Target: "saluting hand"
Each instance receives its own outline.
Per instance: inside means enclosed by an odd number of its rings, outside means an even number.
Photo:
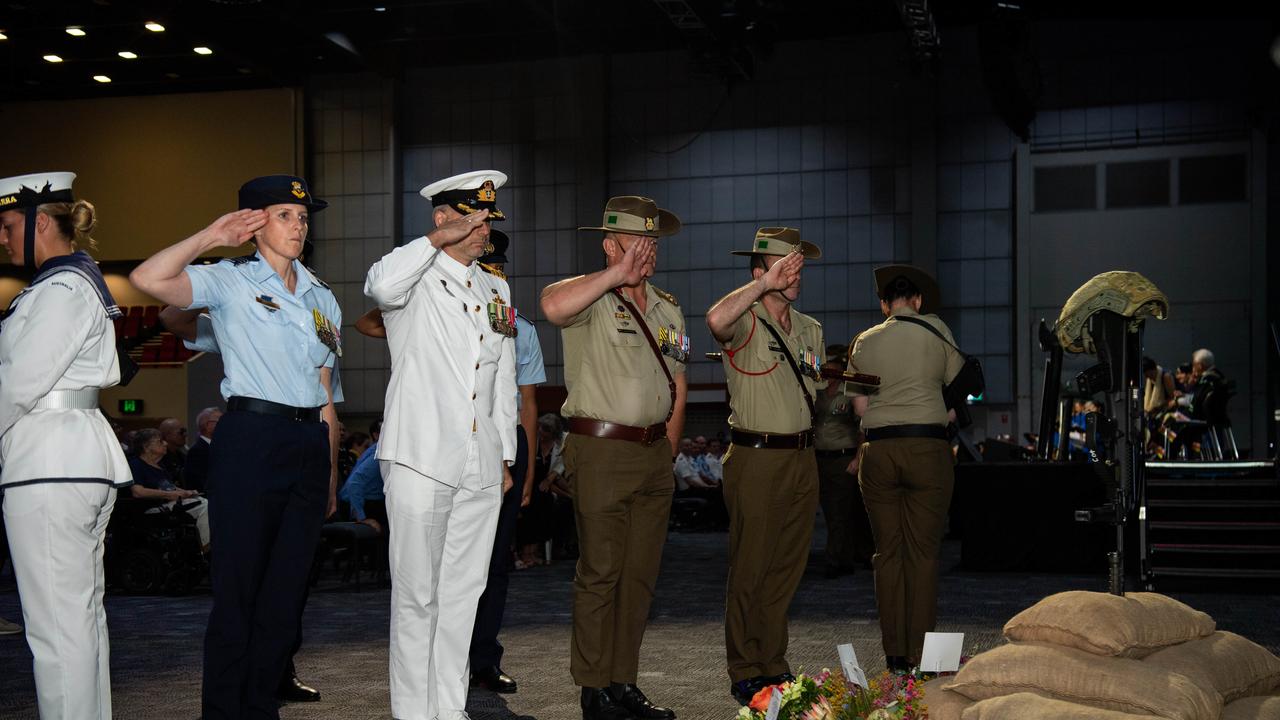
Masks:
[[[642,237],[637,240],[624,252],[621,260],[614,266],[619,276],[620,281],[619,285],[626,286],[636,286],[645,279],[647,270],[653,267],[656,261],[656,251],[654,238]]]
[[[203,231],[216,242],[212,247],[236,247],[243,244],[253,237],[255,232],[265,226],[268,219],[267,212],[260,209],[256,210],[246,209],[222,215]]]
[[[456,244],[464,240],[488,218],[489,211],[484,209],[446,222],[438,226],[427,234],[428,240],[435,248],[439,249]]]
[[[768,291],[782,290],[794,284],[798,279],[804,263],[804,257],[799,251],[793,251],[780,260],[776,261],[762,277]]]

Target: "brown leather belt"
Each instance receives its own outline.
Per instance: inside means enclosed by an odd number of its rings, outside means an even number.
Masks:
[[[666,437],[666,422],[659,422],[647,427],[639,427],[586,418],[571,417],[567,419],[568,432],[594,437],[639,442],[649,446]]]
[[[731,443],[736,445],[760,449],[804,449],[812,446],[814,441],[814,434],[812,430],[807,430],[799,433],[789,434],[759,433],[736,429],[732,429],[731,434]]]

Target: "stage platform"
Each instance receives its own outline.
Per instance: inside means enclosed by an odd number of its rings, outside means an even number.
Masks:
[[[682,720],[729,720],[736,713],[724,668],[723,595],[727,571],[725,534],[673,534],[668,541],[651,624],[643,648],[640,685],[654,700],[674,707]],[[321,703],[285,706],[280,715],[287,720],[384,720],[390,717],[387,670],[389,590],[365,587],[363,593],[337,588],[338,576],[327,574],[311,597],[305,618],[306,641],[297,659],[301,677],[324,694]],[[183,598],[108,596],[115,717],[131,720],[195,720],[199,715],[201,641],[210,602],[207,592]],[[562,563],[513,573],[504,642],[507,649],[504,668],[520,681],[520,693],[503,696],[473,690],[468,707],[473,720],[575,720],[581,716],[568,670],[572,564]],[[790,658],[795,668],[813,671],[837,664],[836,643],[851,642],[869,670],[884,669],[870,572],[833,580],[823,579],[820,546],[824,534],[819,520],[814,554],[792,610]],[[1049,593],[1070,589],[1105,590],[1103,575],[968,571],[960,568],[960,542],[945,542],[938,630],[966,632],[965,652],[972,654],[1001,643],[1000,630],[1007,618]],[[1280,594],[1227,594],[1189,591],[1169,593],[1216,618],[1219,628],[1238,632],[1280,653],[1280,625],[1274,622]],[[0,719],[35,720],[36,714],[29,652],[22,636],[0,637]],[[0,576],[0,617],[21,618],[11,575]]]

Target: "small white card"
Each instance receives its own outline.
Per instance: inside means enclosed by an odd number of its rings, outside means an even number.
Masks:
[[[837,648],[845,678],[850,682],[862,688],[868,688],[868,683],[865,673],[859,664],[854,650],[852,644],[839,644]]]
[[[921,672],[954,672],[958,670],[962,650],[964,633],[948,633],[926,632],[920,667]]]
[[[776,688],[774,688],[766,711],[765,720],[777,720],[780,710],[782,698],[781,692]]]

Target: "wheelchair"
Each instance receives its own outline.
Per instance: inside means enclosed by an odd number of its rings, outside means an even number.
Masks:
[[[120,492],[107,529],[104,561],[107,584],[125,593],[142,595],[153,594],[179,595],[190,593],[206,576],[208,569],[194,519],[184,511],[181,502],[158,512],[147,512],[165,503],[133,498],[127,488]]]

